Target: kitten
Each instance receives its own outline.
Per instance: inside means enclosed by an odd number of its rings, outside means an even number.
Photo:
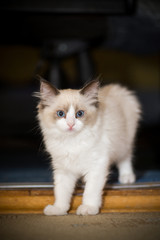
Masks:
[[[77,179],[83,176],[85,183],[85,187],[82,204],[77,208],[77,215],[94,215],[99,213],[102,201],[102,192],[108,176],[111,164],[116,164],[119,171],[119,181],[122,183],[133,183],[135,180],[135,175],[132,166],[132,156],[134,140],[140,115],[140,105],[134,94],[125,88],[118,85],[110,85],[100,88],[97,80],[92,81],[79,90],[74,90],[70,89],[64,90],[59,90],[48,82],[41,78],[40,94],[39,92],[40,101],[38,105],[38,117],[46,148],[51,156],[54,173],[54,186],[55,201],[54,205],[49,205],[44,208],[44,215],[65,215],[69,209],[72,195]]]

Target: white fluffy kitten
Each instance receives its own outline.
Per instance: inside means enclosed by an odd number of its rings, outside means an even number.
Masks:
[[[77,208],[77,215],[93,215],[98,213],[101,206],[102,198],[102,191],[108,175],[111,164],[116,164],[119,171],[119,181],[122,183],[134,183],[135,177],[132,167],[132,154],[135,134],[137,129],[138,121],[140,117],[140,106],[135,96],[125,88],[118,85],[110,85],[100,88],[98,80],[92,81],[80,90],[59,90],[46,81],[41,79],[40,95],[39,93],[40,101],[38,107],[38,117],[47,151],[49,152],[52,158],[52,164],[54,171],[54,186],[55,201],[54,205],[49,205],[44,208],[44,215],[65,215],[69,209],[72,195],[77,179],[83,176],[85,183],[85,187],[82,204]]]

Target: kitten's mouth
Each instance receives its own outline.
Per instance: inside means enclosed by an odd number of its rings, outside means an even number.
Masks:
[[[68,129],[69,133],[70,132],[74,131],[74,129],[75,128],[71,127],[69,128]]]

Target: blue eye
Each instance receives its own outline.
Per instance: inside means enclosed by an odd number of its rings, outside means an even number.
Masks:
[[[80,110],[76,113],[76,117],[79,118],[80,118],[84,115],[84,111],[82,110]]]
[[[58,111],[57,112],[57,116],[61,118],[65,117],[65,112],[61,110],[60,110]]]

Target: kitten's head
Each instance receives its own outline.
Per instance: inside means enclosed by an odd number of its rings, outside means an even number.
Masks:
[[[40,90],[39,95],[40,101],[38,105],[38,116],[42,129],[46,128],[52,131],[59,131],[65,133],[76,133],[83,130],[87,125],[93,125],[95,120],[97,116],[98,102],[98,95],[99,81],[95,80],[89,83],[81,89],[79,90],[65,89],[67,90],[59,90],[52,85],[48,82],[41,78]]]

